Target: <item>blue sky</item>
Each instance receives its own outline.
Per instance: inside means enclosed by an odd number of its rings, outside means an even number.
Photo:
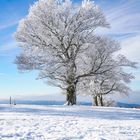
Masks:
[[[37,72],[23,73],[19,73],[15,64],[13,64],[15,57],[19,52],[19,50],[12,36],[16,30],[18,25],[19,20],[25,17],[28,13],[29,7],[37,0],[0,0],[0,99],[10,98],[9,96],[15,97],[30,96],[40,96],[44,97],[44,95],[55,95],[61,91],[57,88],[51,87],[43,83],[43,81],[35,80],[37,76]],[[106,16],[108,21],[111,25],[111,29],[105,29],[99,30],[99,33],[108,35],[114,38],[119,41],[122,47],[121,53],[127,56],[131,60],[138,62],[140,62],[140,4],[140,0],[95,0],[95,3],[99,5],[102,9]],[[140,103],[140,66],[138,63],[138,69],[132,71],[136,78],[131,82],[130,86],[132,89],[132,94],[126,98],[124,96],[122,101],[127,102],[127,101],[135,103]],[[79,1],[73,1],[76,2],[81,2]]]

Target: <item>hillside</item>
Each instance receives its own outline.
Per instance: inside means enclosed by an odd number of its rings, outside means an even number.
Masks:
[[[0,139],[3,140],[129,140],[127,139],[140,140],[140,110],[136,109],[118,108],[113,108],[81,106],[50,106],[28,105],[19,105],[10,107],[9,105],[0,105]]]

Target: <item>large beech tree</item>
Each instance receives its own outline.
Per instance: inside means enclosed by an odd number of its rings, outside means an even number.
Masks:
[[[96,35],[96,29],[100,27],[110,27],[106,20],[102,12],[99,7],[95,5],[92,1],[85,0],[81,3],[83,4],[75,5],[69,0],[59,1],[61,0],[39,0],[30,8],[29,13],[25,18],[20,21],[18,28],[15,34],[15,38],[19,44],[22,49],[21,53],[16,59],[16,63],[19,70],[24,71],[38,70],[39,72],[38,79],[46,78],[48,82],[54,85],[59,87],[66,92],[66,97],[68,104],[76,104],[76,93],[79,84],[78,83],[84,79],[92,76],[93,77],[96,75],[101,75],[105,73],[110,70],[120,67],[125,66],[130,66],[134,67],[135,63],[128,61],[125,57],[121,57],[122,61],[119,59],[114,59],[112,54],[119,49],[119,44],[114,41],[104,37]],[[110,46],[113,49],[109,49]]]

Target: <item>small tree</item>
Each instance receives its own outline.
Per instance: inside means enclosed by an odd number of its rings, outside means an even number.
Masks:
[[[124,71],[124,68],[128,67],[131,68],[136,68],[136,63],[134,62],[129,61],[125,56],[118,54],[118,52],[120,49],[119,44],[112,40],[105,38],[100,38],[97,44],[99,45],[90,48],[91,51],[90,52],[89,50],[87,55],[89,59],[83,60],[81,61],[84,62],[87,66],[91,67],[92,64],[95,74],[91,72],[91,74],[84,77],[79,82],[79,94],[82,94],[91,95],[93,98],[94,105],[98,106],[99,105],[104,106],[103,100],[103,96],[109,94],[113,94],[117,93],[126,94],[128,93],[130,89],[127,85],[127,83],[131,82],[131,78],[132,79],[135,77],[130,73],[128,73]],[[87,68],[86,71],[88,71]],[[82,89],[80,88],[83,87]]]
[[[95,77],[91,77],[82,81],[85,89],[87,90],[87,94],[92,96],[93,98],[93,102],[95,106],[100,106],[98,105],[105,106],[110,102],[108,101],[106,101],[103,98],[103,96],[110,94],[117,94],[115,93],[123,94],[127,95],[130,90],[130,89],[126,84],[130,82],[134,77],[130,74],[124,73],[123,71],[119,70],[120,71],[115,71],[111,70],[101,75],[96,75]],[[105,101],[105,103],[103,102]]]

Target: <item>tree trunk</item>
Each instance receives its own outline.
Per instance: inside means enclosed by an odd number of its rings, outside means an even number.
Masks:
[[[102,95],[99,95],[99,98],[101,106],[104,106],[103,99]]]
[[[98,102],[97,97],[96,95],[94,98],[93,96],[93,104],[96,106],[98,106]]]
[[[11,96],[9,102],[10,104],[11,107],[12,101]]]
[[[74,85],[70,85],[69,87],[68,85],[67,92],[67,101],[68,105],[72,105],[76,104],[76,93],[75,86]]]

